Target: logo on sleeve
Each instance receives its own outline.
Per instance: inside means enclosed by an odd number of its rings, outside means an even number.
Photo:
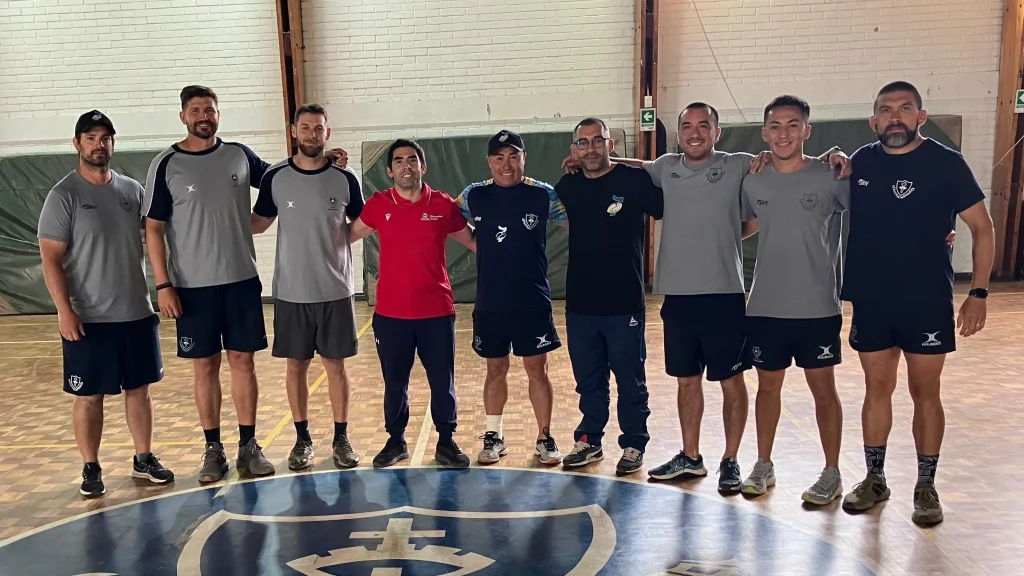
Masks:
[[[612,202],[607,209],[607,213],[611,215],[611,216],[615,216],[623,207],[624,197],[616,196],[612,195]]]
[[[806,193],[801,196],[800,201],[801,204],[805,210],[810,211],[814,209],[818,204],[818,195],[813,193]]]
[[[508,228],[507,226],[502,226],[498,225],[498,231],[495,237],[500,244],[506,237],[507,232]]]
[[[533,214],[526,214],[522,219],[523,224],[527,230],[531,230],[535,228],[539,221],[538,216]]]
[[[710,168],[707,173],[707,178],[710,183],[716,183],[720,181],[724,175],[724,168],[720,166]]]
[[[911,194],[915,189],[912,181],[900,180],[892,186],[892,190],[897,198],[902,200]]]

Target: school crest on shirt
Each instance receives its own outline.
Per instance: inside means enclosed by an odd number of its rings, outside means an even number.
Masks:
[[[915,189],[912,181],[898,180],[896,184],[892,186],[893,192],[897,198],[902,200],[911,194]]]
[[[619,196],[612,195],[612,202],[607,209],[607,213],[612,216],[615,216],[621,210],[623,206],[624,198]]]
[[[330,197],[328,201],[328,205],[329,205],[328,209],[333,211],[338,209],[338,203],[337,198],[333,197]]]
[[[120,207],[125,211],[131,213],[134,203],[128,198],[122,197],[119,203]]]
[[[234,187],[238,187],[239,185],[239,178],[237,173],[233,173],[231,174],[232,186]]]
[[[522,222],[527,230],[531,230],[535,228],[539,221],[539,217],[534,214],[527,214],[522,218]]]
[[[810,211],[814,209],[818,204],[818,195],[813,193],[806,193],[801,196],[800,201],[801,204],[805,210]]]
[[[708,181],[712,183],[716,183],[721,180],[724,174],[724,168],[720,166],[709,168],[707,173],[707,177]]]

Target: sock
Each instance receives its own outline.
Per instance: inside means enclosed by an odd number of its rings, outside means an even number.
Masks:
[[[239,425],[240,436],[239,445],[244,447],[249,441],[255,437],[255,425],[247,426],[243,425]]]
[[[335,432],[334,433],[334,441],[336,442],[340,440],[342,436],[347,436],[347,422],[335,422],[334,425]]]
[[[503,432],[502,428],[503,424],[503,417],[500,413],[499,415],[486,415],[486,431],[493,431],[497,433],[498,438],[503,438]]]
[[[453,439],[453,430],[438,430],[439,438],[439,443],[451,443]]]
[[[211,443],[221,443],[220,434],[220,427],[207,430],[204,429],[204,434],[206,442]]]
[[[884,464],[886,452],[886,446],[873,447],[865,446],[864,449],[868,475],[869,474],[884,476]]]
[[[928,456],[918,453],[918,483],[934,484],[934,479],[939,455]]]
[[[147,460],[151,454],[152,453],[140,453],[135,456],[135,462],[141,464]]]
[[[307,441],[311,441],[308,429],[308,420],[293,422],[299,439]]]

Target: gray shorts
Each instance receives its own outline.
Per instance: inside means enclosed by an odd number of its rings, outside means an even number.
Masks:
[[[275,299],[274,308],[274,339],[272,355],[276,357],[308,360],[313,358],[315,351],[323,358],[332,359],[342,359],[355,356],[358,350],[358,340],[355,322],[354,297],[320,303],[293,303]]]

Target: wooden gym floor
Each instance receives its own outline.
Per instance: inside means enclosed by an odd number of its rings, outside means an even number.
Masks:
[[[790,368],[775,450],[777,486],[761,499],[725,498],[731,505],[771,518],[872,561],[881,574],[1020,574],[1024,547],[1016,528],[1024,522],[1024,508],[1015,494],[1024,480],[1024,354],[1016,336],[1024,316],[1024,289],[1007,284],[993,289],[986,330],[970,339],[958,338],[959,351],[948,358],[942,384],[947,426],[937,477],[946,520],[934,529],[921,529],[909,522],[917,463],[910,431],[912,411],[903,367],[894,403],[895,422],[885,466],[894,497],[864,516],[847,515],[835,504],[820,510],[804,509],[799,494],[813,483],[823,464],[811,398],[799,369]],[[156,408],[155,451],[178,477],[170,487],[152,487],[130,479],[131,446],[120,397],[108,399],[101,457],[107,489],[106,497],[86,502],[77,493],[81,467],[70,423],[71,397],[61,392],[60,344],[54,316],[0,317],[0,541],[96,509],[196,487],[203,439],[193,405],[191,365],[175,357],[173,322],[164,320],[161,326],[166,378],[152,389]],[[382,417],[382,384],[369,326],[370,307],[357,302],[362,350],[347,364],[352,386],[349,435],[366,468],[386,440]],[[674,380],[665,375],[658,297],[651,297],[648,312],[648,381],[651,393],[650,442],[645,469],[631,480],[646,482],[646,469],[663,463],[681,448]],[[280,476],[288,474],[286,458],[295,438],[284,387],[284,364],[265,351],[256,356],[260,395],[257,435]],[[484,364],[471,350],[471,307],[458,306],[457,381],[460,426],[456,438],[463,450],[475,458],[485,421],[481,398]],[[844,323],[843,364],[836,370],[845,421],[841,467],[846,492],[865,475],[859,422],[863,375],[854,352],[846,344],[850,310]],[[521,365],[514,361],[504,428],[511,453],[497,466],[523,468],[539,466],[531,457],[535,425]],[[570,449],[579,414],[566,347],[550,356],[550,374],[555,388],[554,435],[565,455]],[[671,485],[704,498],[719,499],[714,472],[722,450],[721,395],[716,385],[707,385],[702,451],[712,473],[705,479]],[[411,390],[411,420],[407,435],[412,456],[409,466],[431,466],[436,435],[429,420],[429,394],[421,367],[416,363]],[[315,469],[330,470],[331,416],[324,371],[315,361],[310,371],[310,421],[317,452]],[[756,457],[754,418],[755,372],[747,372],[751,410],[739,460],[745,476]],[[236,456],[237,429],[224,362],[223,434],[230,461]],[[606,459],[585,472],[613,477],[617,457],[615,409],[606,440]],[[556,323],[565,342],[563,303],[556,302]],[[268,333],[272,331],[272,307],[265,308]],[[227,482],[239,480],[233,466]]]

